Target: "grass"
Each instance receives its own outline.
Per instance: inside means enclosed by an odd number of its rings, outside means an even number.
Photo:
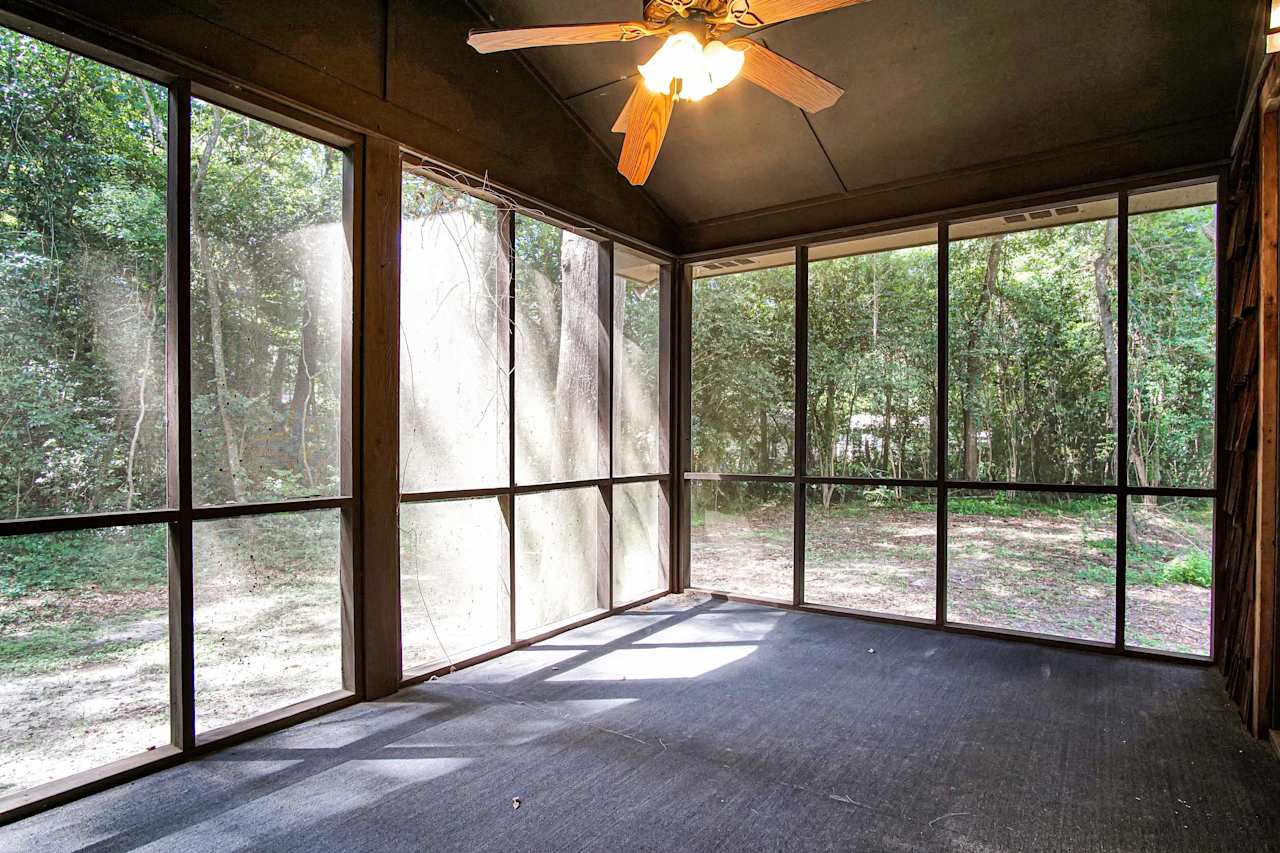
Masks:
[[[1212,582],[1212,567],[1209,555],[1202,550],[1192,549],[1181,553],[1168,560],[1153,559],[1149,556],[1132,561],[1126,572],[1126,581],[1129,586],[1141,586],[1162,587],[1172,584],[1187,584],[1208,589]],[[1077,571],[1077,577],[1085,582],[1113,585],[1115,581],[1115,571],[1113,567],[1101,566],[1090,566]]]
[[[68,668],[106,662],[117,658],[145,644],[150,640],[137,639],[97,641],[107,626],[88,617],[69,622],[39,624],[23,634],[6,633],[0,640],[0,673],[15,676],[54,672]],[[168,611],[155,611],[159,615]]]
[[[117,590],[143,589],[165,583],[168,574],[164,525],[77,531],[37,536],[19,536],[0,539],[0,597],[16,597],[42,592],[95,588]]]

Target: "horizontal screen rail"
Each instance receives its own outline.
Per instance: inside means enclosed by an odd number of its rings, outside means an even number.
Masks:
[[[1128,486],[1126,492],[1131,496],[1182,497],[1205,498],[1215,498],[1219,495],[1216,488],[1151,487],[1144,487]]]
[[[353,497],[326,497],[295,499],[283,501],[246,503],[197,507],[192,509],[192,518],[197,521],[293,512],[327,509],[344,509],[353,506]]]
[[[613,485],[622,485],[651,482],[661,482],[670,479],[671,475],[666,473],[661,474],[652,474],[621,476],[616,476],[612,478]]]
[[[174,508],[156,510],[128,511],[44,517],[25,519],[11,519],[0,521],[0,537],[53,533],[102,528],[173,523],[180,521],[180,512]]]
[[[817,476],[805,475],[800,478],[802,483],[816,485],[831,485],[909,487],[930,488],[938,488],[938,482],[937,478],[923,479],[901,478],[851,477],[825,476]]]
[[[797,479],[791,475],[764,475],[694,472],[685,472],[684,477],[685,481],[736,482],[792,483]]]
[[[418,492],[408,492],[400,494],[400,503],[434,502],[499,497],[511,494],[521,495],[580,488],[603,488],[613,485],[622,485],[652,482],[664,482],[671,478],[671,474],[657,473],[630,476],[532,484],[523,484],[515,486],[499,486],[468,489],[447,489]]]
[[[510,492],[510,488],[505,486],[468,489],[439,490],[407,493],[400,494],[400,503],[406,503],[474,499],[504,496]]]
[[[1014,491],[1111,495],[1117,495],[1122,487],[1114,485],[1078,484],[1059,484],[971,481],[947,481],[946,486],[952,490],[993,491]]]

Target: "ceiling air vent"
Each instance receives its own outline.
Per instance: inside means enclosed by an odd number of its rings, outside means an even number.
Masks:
[[[1041,211],[1036,211],[1029,214],[1031,219],[1036,220],[1041,220],[1050,218],[1054,215],[1052,210],[1043,210]]]
[[[1004,217],[1004,221],[1009,224],[1014,224],[1024,222],[1028,219],[1025,214],[1016,214],[1014,215],[1009,215]]]
[[[731,258],[705,262],[700,267],[705,270],[721,270],[750,265],[755,263],[755,259],[749,258]]]
[[[1061,207],[1055,209],[1055,213],[1060,216],[1072,214],[1079,212],[1080,208],[1074,204],[1069,206]]]

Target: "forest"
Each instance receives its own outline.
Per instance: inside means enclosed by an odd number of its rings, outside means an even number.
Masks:
[[[1117,482],[1115,415],[1119,392],[1116,221],[1111,219],[950,242],[948,475],[953,480],[1105,485]],[[811,262],[809,266],[807,473],[818,476],[929,479],[935,477],[937,249],[929,245]],[[1215,294],[1214,208],[1202,206],[1131,216],[1127,466],[1132,486],[1212,486]],[[692,369],[694,470],[753,474],[789,473],[793,467],[795,273],[787,266],[695,280]]]
[[[9,519],[162,508],[168,505],[165,398],[167,91],[158,85],[7,30],[0,30],[4,85],[0,100],[0,349],[0,511]],[[193,493],[196,506],[339,494],[343,353],[351,266],[342,224],[343,155],[339,151],[213,104],[192,101],[191,302]],[[0,706],[0,729],[13,733],[0,764],[0,790],[47,780],[168,741],[166,530],[162,524],[0,537],[0,673],[7,685]],[[197,523],[195,532],[197,724],[202,732],[340,684],[337,514],[321,512]],[[285,655],[297,652],[287,675],[264,656]],[[41,708],[39,719],[24,717],[23,707]]]
[[[1114,485],[1124,475],[1132,487],[1213,488],[1216,284],[1215,207],[1203,204],[1135,213],[1129,217],[1128,440],[1122,449],[1116,439],[1121,390],[1118,296],[1119,238],[1114,217],[949,241],[947,474],[949,481],[1037,483],[1045,490],[954,492],[948,502],[951,575],[948,619],[1088,639],[1108,639],[1113,631],[1117,510],[1114,498],[1054,492],[1058,484]],[[929,243],[809,262],[806,474],[819,477],[933,480],[937,475],[937,249]],[[790,265],[694,279],[691,377],[693,470],[737,474],[791,474],[794,465],[796,279]],[[856,487],[819,483],[806,488],[806,600],[869,611],[932,618],[936,551],[934,490],[883,485]],[[1134,497],[1125,518],[1132,644],[1205,654],[1208,648],[1213,503],[1211,499]],[[692,485],[693,585],[783,600],[791,600],[793,489],[767,482],[700,482]]]

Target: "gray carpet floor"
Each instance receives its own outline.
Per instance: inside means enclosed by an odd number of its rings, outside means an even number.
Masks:
[[[0,849],[7,851],[406,851],[751,850],[950,851],[1037,853],[1044,851],[1280,851],[1280,760],[1243,731],[1214,671],[685,596],[670,597],[374,703],[362,704],[114,789],[0,829]]]

